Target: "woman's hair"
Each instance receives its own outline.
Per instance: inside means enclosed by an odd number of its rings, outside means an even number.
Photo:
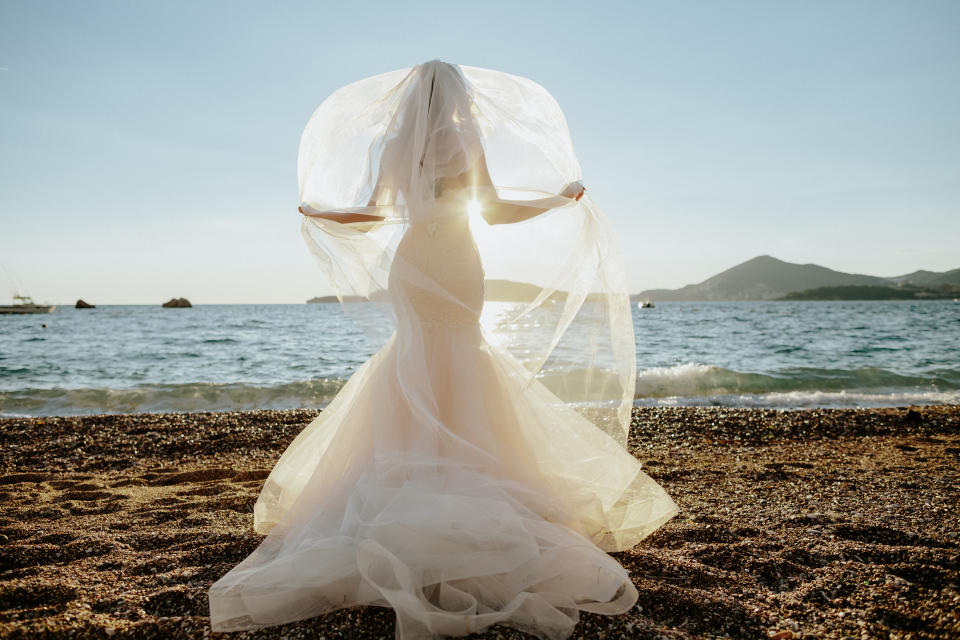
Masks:
[[[468,171],[482,155],[481,136],[474,119],[472,99],[462,72],[458,67],[435,59],[411,70],[412,82],[405,78],[405,92],[400,106],[382,138],[382,151],[377,180],[377,196],[386,189],[397,197],[401,195],[408,205],[438,197],[443,192],[443,179],[456,177]]]

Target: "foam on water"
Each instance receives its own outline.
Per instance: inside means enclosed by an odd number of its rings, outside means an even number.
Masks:
[[[28,389],[0,392],[0,417],[52,415],[75,415],[109,413],[169,412],[310,408],[321,408],[326,406],[346,381],[339,379],[319,379],[268,386],[259,386],[236,383],[207,383],[148,385],[123,389],[99,388],[59,389]]]
[[[655,367],[637,373],[637,398],[652,397],[740,396],[760,394],[787,394],[803,392],[840,392],[860,389],[874,393],[912,390],[916,393],[936,393],[941,390],[960,390],[960,372],[947,368],[930,370],[924,375],[906,375],[876,367],[849,369],[835,369],[808,367],[788,367],[768,372],[740,372],[716,366],[692,362],[668,367]]]
[[[898,407],[918,405],[960,404],[960,391],[901,392],[881,393],[850,391],[827,392],[821,391],[792,391],[786,392],[751,394],[713,394],[693,396],[675,396],[638,398],[635,402],[635,406],[706,406],[784,409],[841,408],[865,408]]]

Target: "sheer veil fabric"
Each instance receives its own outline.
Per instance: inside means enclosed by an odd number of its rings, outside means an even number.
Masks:
[[[631,548],[677,513],[676,505],[626,449],[635,378],[635,343],[621,254],[610,223],[587,194],[577,200],[580,170],[563,114],[549,92],[530,80],[495,71],[434,61],[362,80],[336,91],[314,112],[302,136],[298,163],[303,236],[344,307],[365,332],[375,351],[322,413],[289,445],[268,477],[255,505],[254,530],[267,536],[258,548],[209,588],[211,626],[217,632],[279,625],[355,605],[389,606],[395,610],[397,639],[466,635],[500,623],[545,638],[568,638],[583,611],[614,615],[628,611],[639,598],[626,570],[605,552]]]

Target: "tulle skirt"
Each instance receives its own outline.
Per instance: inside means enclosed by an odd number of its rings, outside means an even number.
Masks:
[[[268,535],[255,551],[212,585],[209,594],[212,630],[231,631],[283,624],[355,605],[392,606],[397,616],[396,638],[404,639],[465,635],[499,623],[545,638],[566,638],[572,633],[582,611],[616,615],[628,611],[639,598],[626,570],[605,552],[630,548],[676,514],[676,505],[623,447],[525,373],[524,367],[506,351],[485,341],[478,325],[427,327],[415,341],[397,334],[355,373],[330,405],[293,440],[267,479],[256,504],[254,529]]]

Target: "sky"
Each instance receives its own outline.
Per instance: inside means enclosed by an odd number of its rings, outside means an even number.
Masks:
[[[632,290],[683,287],[760,254],[857,273],[892,276],[920,269],[941,271],[960,267],[960,1],[718,2],[389,2],[99,1],[1,0],[0,5],[0,267],[0,304],[18,283],[38,300],[66,304],[81,298],[97,304],[156,304],[177,295],[198,303],[294,303],[330,291],[298,233],[296,161],[300,134],[310,115],[329,93],[355,80],[433,59],[500,70],[533,79],[549,90],[563,108],[590,194],[620,234]]]

